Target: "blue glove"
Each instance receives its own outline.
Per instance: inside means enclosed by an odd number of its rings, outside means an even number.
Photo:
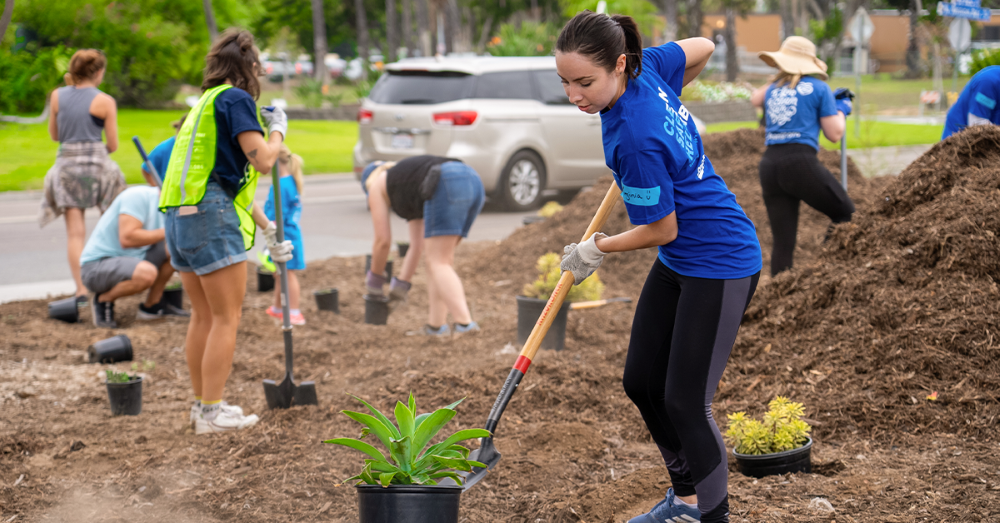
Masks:
[[[852,100],[855,98],[855,94],[847,88],[843,87],[835,90],[833,94],[835,99],[840,100],[838,99],[849,98]]]
[[[845,117],[851,114],[853,104],[851,98],[844,98],[835,100],[836,108],[845,115]]]

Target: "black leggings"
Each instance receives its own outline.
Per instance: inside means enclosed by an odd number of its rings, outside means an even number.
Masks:
[[[657,258],[648,276],[636,307],[623,381],[626,393],[638,408],[665,461],[676,494],[682,496],[697,495],[703,523],[728,522],[727,456],[721,434],[713,418],[711,407],[713,397],[726,365],[744,312],[755,291],[760,273],[737,280],[707,279],[682,276],[667,267]]]
[[[763,196],[772,230],[773,242],[771,261],[771,272],[772,276],[792,267],[796,241],[800,200],[831,218],[834,224],[850,221],[855,208],[847,193],[826,167],[819,162],[816,149],[804,144],[783,144],[768,146],[758,167]]]

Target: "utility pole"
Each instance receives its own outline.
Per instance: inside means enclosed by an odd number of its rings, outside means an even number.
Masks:
[[[329,77],[326,72],[325,59],[327,52],[327,39],[325,27],[325,21],[323,0],[311,0],[312,12],[312,18],[314,37],[314,67],[315,79],[325,85]]]

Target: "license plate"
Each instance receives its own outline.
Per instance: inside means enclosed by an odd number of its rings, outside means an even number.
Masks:
[[[413,148],[414,144],[414,136],[411,134],[394,134],[391,138],[391,147],[397,149],[408,149]]]

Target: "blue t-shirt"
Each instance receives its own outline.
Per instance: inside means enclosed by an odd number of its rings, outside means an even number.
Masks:
[[[145,230],[156,230],[164,227],[164,214],[159,211],[158,207],[160,192],[158,188],[147,186],[128,187],[119,194],[98,221],[81,254],[80,261],[81,265],[106,258],[120,257],[143,258],[150,246],[126,249],[121,246],[119,235],[119,215],[128,215],[137,219],[142,223]]]
[[[773,83],[766,92],[764,111],[766,118],[766,145],[797,143],[808,145],[819,150],[820,118],[839,114],[831,89],[824,81],[805,75],[793,89],[789,84],[777,89]]]
[[[302,208],[301,199],[294,178],[290,175],[279,178],[282,213],[282,219],[284,226],[284,233],[285,239],[293,242],[293,259],[287,262],[287,269],[292,270],[305,270],[305,265],[301,230],[299,224],[301,218]],[[270,221],[275,219],[274,190],[272,186],[263,210]]]
[[[216,156],[214,172],[220,181],[220,185],[233,197],[242,188],[244,177],[250,166],[249,162],[238,141],[237,136],[245,131],[256,131],[266,136],[256,116],[256,105],[253,98],[245,91],[234,86],[222,92],[215,100],[215,118],[217,129]]]
[[[603,139],[606,163],[613,172],[619,187],[631,222],[637,225],[653,223],[676,211],[678,234],[674,241],[659,248],[659,258],[667,267],[685,276],[714,279],[737,279],[751,276],[761,270],[762,258],[755,228],[704,153],[702,143],[693,119],[677,97],[683,86],[686,58],[682,49],[674,42],[643,50],[642,72],[636,80],[630,80],[625,91],[612,108],[601,114]]]
[[[942,136],[942,140],[957,132],[961,131],[970,125],[970,119],[976,118],[986,120],[995,125],[1000,124],[1000,109],[997,104],[1000,100],[1000,66],[989,66],[974,75],[963,90],[956,103],[949,109]]]
[[[153,150],[148,153],[148,157],[153,166],[156,170],[161,182],[164,180],[174,144],[177,139],[173,136],[157,145]],[[143,162],[141,168],[147,172],[151,172],[146,162]]]

